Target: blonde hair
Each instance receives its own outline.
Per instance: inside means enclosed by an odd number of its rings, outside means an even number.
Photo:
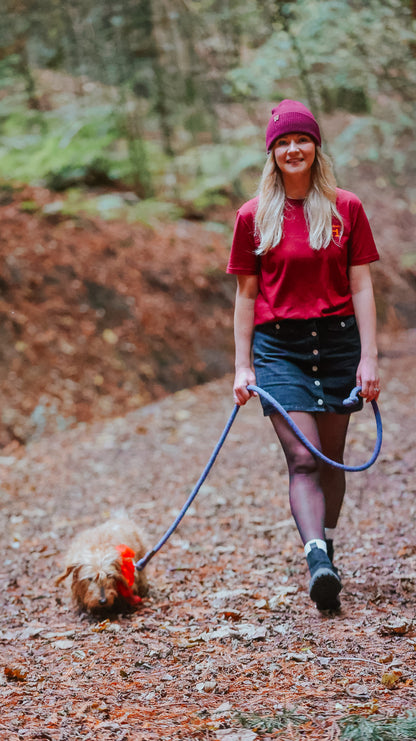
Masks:
[[[341,224],[341,235],[343,224],[342,219],[336,207],[336,183],[330,160],[317,145],[315,158],[311,172],[311,187],[307,196],[304,201],[304,211],[306,222],[308,226],[310,246],[315,250],[328,247],[333,239],[332,220],[334,215]],[[255,232],[261,241],[255,253],[261,255],[278,245],[283,235],[283,224],[286,201],[285,191],[280,171],[276,165],[273,151],[268,158],[260,181],[258,194],[259,200],[255,220]]]

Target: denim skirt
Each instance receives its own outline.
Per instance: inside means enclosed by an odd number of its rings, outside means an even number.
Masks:
[[[343,406],[343,400],[349,396],[351,391],[356,385],[356,372],[360,359],[361,350],[360,339],[355,316],[337,316],[300,320],[284,319],[255,326],[253,341],[253,354],[257,385],[273,396],[283,407],[286,411],[325,412],[349,414],[362,408],[362,399],[357,405],[350,407]],[[264,414],[267,416],[277,411],[268,401],[261,398]]]

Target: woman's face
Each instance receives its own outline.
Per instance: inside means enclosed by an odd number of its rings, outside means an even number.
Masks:
[[[308,134],[298,133],[290,133],[290,134],[279,137],[274,144],[273,151],[276,164],[282,174],[283,178],[294,176],[309,176],[312,165],[315,159],[316,147],[314,140]]]

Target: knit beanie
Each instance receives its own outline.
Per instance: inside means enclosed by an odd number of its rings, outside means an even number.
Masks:
[[[269,154],[277,138],[290,133],[305,133],[311,136],[317,145],[321,146],[321,138],[319,126],[311,111],[304,105],[300,102],[288,99],[285,99],[272,109],[272,115],[268,123],[266,131],[266,143],[267,153]]]

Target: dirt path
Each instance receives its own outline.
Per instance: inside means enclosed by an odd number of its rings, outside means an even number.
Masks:
[[[385,340],[382,364],[385,391],[380,403],[385,431],[382,453],[375,467],[364,473],[348,475],[348,495],[339,528],[337,554],[344,584],[342,614],[335,618],[321,616],[309,601],[302,549],[290,517],[286,493],[287,481],[283,456],[255,400],[240,412],[213,470],[182,525],[149,567],[152,592],[139,611],[99,622],[76,613],[66,590],[53,586],[66,547],[75,531],[105,519],[121,506],[143,525],[152,546],[168,527],[200,475],[232,409],[230,378],[177,394],[105,424],[84,425],[30,445],[21,457],[0,457],[2,598],[0,623],[1,697],[0,739],[168,741],[178,739],[253,741],[257,738],[341,739],[342,719],[353,714],[396,716],[416,706],[416,688],[414,684],[416,637],[412,624],[415,611],[416,548],[414,535],[416,512],[414,390],[416,383],[414,331],[394,341]],[[354,418],[349,438],[349,463],[366,460],[374,442],[374,424],[370,408]],[[278,731],[277,718],[286,728]]]

